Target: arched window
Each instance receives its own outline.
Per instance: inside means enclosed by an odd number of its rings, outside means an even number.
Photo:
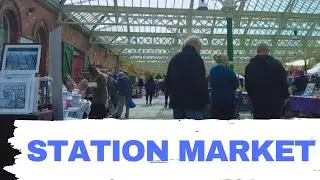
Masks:
[[[9,19],[5,13],[0,20],[1,20],[0,25],[0,65],[1,67],[2,57],[3,45],[10,42],[10,23]]]
[[[37,26],[36,24],[36,28],[34,32],[34,38],[36,42],[42,44],[42,51],[40,63],[40,74],[42,77],[47,75],[47,51],[48,41],[46,28],[45,28],[42,26]]]
[[[9,20],[6,14],[4,14],[4,16],[2,18],[2,22],[0,24],[1,24],[0,29],[0,44],[3,45],[4,43],[8,43],[10,39],[10,25]]]

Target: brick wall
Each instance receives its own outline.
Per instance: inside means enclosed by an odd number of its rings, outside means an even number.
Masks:
[[[21,34],[26,37],[31,39],[35,39],[35,27],[38,26],[39,21],[43,21],[49,34],[56,26],[56,16],[51,10],[47,8],[38,0],[0,0],[0,16],[2,15],[1,11],[2,12],[9,8],[16,10],[20,16],[20,26]],[[76,48],[84,52],[89,52],[93,55],[92,58],[93,63],[101,65],[106,68],[118,67],[118,59],[116,56],[110,55],[105,56],[105,50],[98,46],[90,45],[88,37],[84,36],[84,35],[68,25],[63,25],[62,40],[71,44]],[[30,14],[30,16],[26,15],[29,8],[33,8],[36,10]],[[48,69],[48,56],[47,55],[46,64],[46,69]],[[49,51],[48,47],[46,51],[48,55],[48,49]]]
[[[76,48],[84,52],[89,52],[90,48],[90,46],[88,38],[86,37],[81,33],[71,27],[71,26],[64,24],[62,26],[62,39],[63,41],[71,44]]]
[[[84,52],[89,52],[92,56],[91,55],[91,60],[93,64],[100,65],[105,68],[114,68],[118,67],[118,60],[117,56],[111,55],[107,55],[106,57],[106,50],[98,45],[94,45],[90,44],[88,37],[87,37],[70,26],[65,24],[61,27],[63,27],[62,37],[63,41],[71,44],[76,48]]]
[[[19,32],[21,35],[33,40],[35,39],[35,31],[36,27],[38,27],[42,26],[47,31],[47,35],[54,28],[56,27],[56,15],[49,9],[42,5],[39,1],[35,0],[0,0],[0,16],[2,16],[3,12],[9,8],[21,16],[17,19],[20,19],[20,22],[18,26],[20,27],[20,32]],[[48,51],[49,46],[46,47],[48,48],[42,50],[47,53],[45,64],[46,64],[46,72],[48,72]],[[29,9],[32,8],[35,10],[29,15],[27,15],[28,9]],[[39,25],[41,20],[43,25]],[[46,41],[49,43],[49,40]]]

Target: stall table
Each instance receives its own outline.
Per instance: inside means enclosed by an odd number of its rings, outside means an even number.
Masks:
[[[289,110],[296,113],[302,113],[311,114],[320,115],[320,99],[312,98],[313,97],[295,96],[290,96],[289,103]]]
[[[84,113],[85,113],[89,114],[90,110],[91,103],[90,101],[82,100],[84,101],[80,102],[78,106],[74,107],[70,107],[62,112],[64,112],[64,119],[70,119],[70,117],[73,118],[79,119],[83,119],[83,117]]]
[[[0,114],[0,119],[3,120],[39,120],[52,121],[53,119],[53,111],[51,110],[43,110],[38,112],[29,114]]]
[[[238,110],[241,112],[246,112],[251,111],[251,107],[252,107],[250,99],[247,92],[245,92],[237,91],[237,102]]]

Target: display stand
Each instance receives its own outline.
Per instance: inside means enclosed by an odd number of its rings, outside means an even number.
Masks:
[[[2,116],[11,115],[10,117],[15,117],[15,115],[22,115],[27,116],[33,114],[33,117],[38,111],[39,90],[40,84],[40,78],[35,76],[39,71],[40,62],[41,54],[41,44],[5,44],[3,54],[3,59],[0,74],[0,97],[1,101],[0,106],[0,113]],[[52,118],[48,119],[51,120]]]

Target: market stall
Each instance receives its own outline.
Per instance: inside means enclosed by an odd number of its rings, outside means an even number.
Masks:
[[[65,87],[63,87],[62,90],[63,114],[63,119],[65,120],[69,120],[70,118],[75,119],[83,119],[85,112],[88,116],[90,112],[91,102],[87,100],[83,99],[83,97],[79,89],[72,89],[72,91],[69,90]]]
[[[289,110],[295,114],[295,116],[302,117],[316,117],[316,118],[320,117],[320,93],[319,89],[315,88],[315,84],[313,83],[309,83],[303,95],[299,96],[290,96],[289,101]]]
[[[314,74],[320,74],[320,63],[319,63],[312,68],[307,71],[307,73],[311,75]]]
[[[42,44],[5,44],[3,53],[2,64],[0,74],[0,119],[13,120],[33,119],[34,120],[53,120],[53,112],[50,108],[51,106],[50,91],[50,85],[51,78],[43,77],[38,77],[41,55]]]

